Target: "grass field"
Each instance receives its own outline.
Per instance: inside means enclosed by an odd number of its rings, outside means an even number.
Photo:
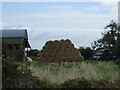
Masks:
[[[34,73],[39,77],[44,77],[52,83],[55,84],[61,84],[70,79],[80,78],[84,78],[88,80],[106,80],[113,83],[119,82],[117,81],[120,80],[120,73],[119,68],[117,64],[114,63],[116,62],[110,61],[100,61],[86,60],[88,61],[74,62],[67,62],[55,63],[39,62],[27,63],[23,64],[25,65]]]

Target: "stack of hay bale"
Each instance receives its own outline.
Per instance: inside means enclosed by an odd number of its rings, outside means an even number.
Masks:
[[[41,61],[45,61],[56,62],[66,61],[71,62],[73,61],[84,60],[83,56],[81,56],[81,53],[77,51],[78,50],[74,48],[74,46],[69,39],[65,40],[61,39],[63,40],[57,41],[59,40],[51,41],[47,41],[45,45],[41,51],[40,52],[38,56],[40,58],[37,58]]]

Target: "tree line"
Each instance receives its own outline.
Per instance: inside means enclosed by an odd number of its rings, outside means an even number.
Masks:
[[[118,23],[112,20],[110,23],[111,24],[106,25],[104,29],[106,30],[103,32],[102,33],[101,38],[98,39],[92,42],[91,45],[92,48],[88,47],[81,47],[78,49],[81,53],[85,59],[89,59],[94,52],[96,50],[100,48],[105,48],[110,50],[113,54],[114,55],[118,58],[120,58],[120,23]]]

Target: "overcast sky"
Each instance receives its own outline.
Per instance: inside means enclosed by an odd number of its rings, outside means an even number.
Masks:
[[[76,48],[78,48],[81,46],[90,46],[92,42],[101,36],[101,32],[103,32],[106,25],[110,23],[111,20],[113,20],[117,21],[118,17],[118,3],[116,2],[101,2],[96,0],[96,2],[3,2],[2,5],[2,28],[6,28],[8,29],[12,28],[13,29],[17,28],[18,29],[24,28],[28,30],[29,40],[31,46],[35,49],[41,49],[45,43],[46,41],[51,40],[70,39],[72,41]]]

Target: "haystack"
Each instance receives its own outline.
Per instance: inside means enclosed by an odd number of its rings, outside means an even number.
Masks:
[[[84,58],[81,54],[75,47],[74,49],[74,46],[70,40],[69,39],[65,40],[61,39],[63,40],[57,41],[59,40],[52,41],[48,41],[45,43],[45,47],[44,45],[43,48],[38,55],[39,58],[37,58],[41,61],[44,61],[57,62],[65,61],[70,62],[82,60],[84,60]]]

